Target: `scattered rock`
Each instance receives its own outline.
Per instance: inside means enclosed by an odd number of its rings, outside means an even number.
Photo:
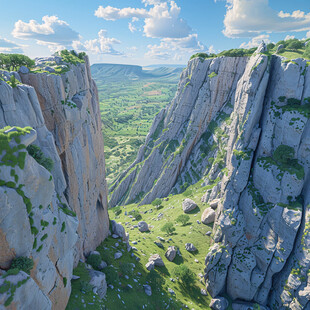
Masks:
[[[156,237],[160,240],[160,241],[165,242],[165,239],[159,236]]]
[[[214,210],[216,210],[218,206],[219,202],[220,204],[220,199],[215,199],[210,202],[210,207]]]
[[[195,262],[198,263],[200,261],[197,259],[195,259]]]
[[[91,270],[89,270],[89,275],[91,279],[89,283],[91,285],[95,288],[97,288],[97,293],[99,297],[99,298],[103,299],[106,294],[107,288],[106,278],[105,274],[99,271]]]
[[[122,257],[123,253],[122,255],[122,252],[116,252],[114,255],[114,259],[118,259]]]
[[[170,288],[168,288],[168,292],[172,295],[176,295],[174,290]]]
[[[121,224],[116,222],[117,221],[112,220],[111,222],[112,228],[112,234],[115,234],[122,238],[124,240],[126,240],[126,234],[125,229]],[[113,235],[112,236],[113,238]]]
[[[50,73],[55,73],[55,69],[49,66],[46,66],[44,69],[44,70],[49,72]]]
[[[159,266],[160,267],[164,266],[164,263],[160,255],[158,254],[154,254],[150,256],[149,261],[149,262],[152,261],[154,262],[155,266]]]
[[[214,222],[215,220],[215,215],[216,215],[215,211],[211,208],[207,208],[202,214],[201,219],[202,223],[206,225]]]
[[[196,220],[197,224],[201,224],[201,223],[198,219],[197,222]]]
[[[197,251],[196,247],[191,243],[186,243],[185,245],[185,249],[190,252],[194,252]]]
[[[206,232],[206,236],[210,236],[212,233],[213,232],[210,231]]]
[[[72,280],[76,280],[80,279],[80,276],[72,275],[71,281]]]
[[[155,264],[154,261],[149,261],[145,266],[148,271],[150,271],[154,269],[155,268]]]
[[[284,45],[282,44],[280,44],[277,48],[276,52],[277,54],[280,50],[284,49]]]
[[[100,271],[101,270],[107,267],[108,266],[106,262],[102,261],[101,262],[99,266]]]
[[[208,295],[206,290],[205,289],[201,289],[201,293],[203,296],[207,296]]]
[[[137,241],[132,241],[132,244],[137,245]]]
[[[193,210],[197,207],[197,204],[192,200],[188,198],[187,198],[183,201],[182,206],[184,213],[187,213]]]
[[[29,73],[29,69],[27,67],[23,66],[21,66],[18,71],[20,73],[25,74]]]
[[[89,257],[91,255],[99,255],[100,257],[100,253],[97,251],[92,251],[89,253]]]
[[[138,224],[138,228],[140,232],[144,232],[149,231],[149,229],[148,224],[144,221],[140,221]]]
[[[159,248],[164,249],[164,247],[162,243],[160,242],[158,242],[154,241],[154,242]]]
[[[165,254],[165,256],[169,261],[173,261],[175,258],[177,252],[174,246],[169,246]]]
[[[227,308],[229,304],[227,300],[223,297],[220,297],[212,299],[209,305],[212,310],[223,310],[227,309]]]
[[[119,236],[115,234],[112,234],[112,238],[117,239],[119,238]]]
[[[152,295],[152,291],[150,286],[148,285],[143,285],[144,290],[146,294],[146,295],[151,296]]]

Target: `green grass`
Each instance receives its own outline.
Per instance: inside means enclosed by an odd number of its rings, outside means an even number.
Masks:
[[[88,281],[88,275],[83,264],[79,264],[78,268],[74,270],[74,274],[82,278],[72,282],[72,294],[67,309],[80,309],[82,297],[87,305],[87,309],[100,309],[104,306],[108,309],[142,309],[142,305],[147,305],[147,309],[165,309],[169,304],[169,309],[180,309],[187,305],[189,309],[208,309],[211,297],[201,295],[200,291],[204,286],[197,274],[204,272],[204,261],[212,239],[204,234],[212,229],[211,225],[198,224],[196,221],[200,219],[202,213],[207,206],[200,201],[201,197],[209,187],[201,187],[199,182],[189,187],[192,193],[189,197],[198,204],[198,208],[189,214],[189,223],[183,226],[175,221],[182,213],[182,200],[186,197],[182,194],[170,196],[168,201],[162,201],[163,208],[158,210],[150,204],[138,207],[134,204],[122,207],[122,212],[116,216],[113,209],[109,210],[110,219],[114,219],[125,226],[126,221],[131,223],[125,227],[130,235],[130,241],[138,241],[137,245],[132,245],[139,249],[133,253],[142,260],[138,263],[126,250],[126,246],[119,240],[108,238],[97,248],[104,260],[116,268],[121,284],[115,281],[113,290],[109,288],[105,299],[101,301],[91,292],[84,294],[80,292],[81,281]],[[194,273],[196,280],[191,286],[187,287],[180,281],[171,282],[174,268],[183,264]],[[139,210],[143,220],[151,226],[149,232],[142,233],[137,229],[130,230],[130,225],[136,225],[137,221],[133,221],[125,214],[134,210]],[[156,253],[160,254],[164,261],[166,267],[155,267],[156,273],[150,277],[149,273],[145,267],[150,255]],[[177,256],[173,262],[169,262],[164,255],[168,247],[173,245],[179,248],[182,256]],[[136,267],[128,281],[121,272],[123,263],[134,263]],[[168,236],[160,230],[166,222],[172,222],[176,230]],[[145,294],[142,285],[150,282],[150,278],[156,279],[151,283],[153,296],[149,297]],[[193,243],[198,251],[194,253],[187,252],[184,244],[189,242]],[[121,259],[114,260],[114,253],[121,248],[125,250]],[[162,242],[164,249],[159,248],[153,241],[159,241],[157,235],[165,238],[166,242]],[[173,289],[176,293],[175,297],[168,294],[168,288]],[[156,220],[159,213],[165,214],[161,220]],[[119,248],[113,248],[116,242],[120,243]],[[118,297],[118,293],[126,304],[124,305]],[[126,288],[127,284],[131,285],[133,289]],[[138,279],[138,283],[134,282],[133,278]],[[167,242],[170,237],[172,241]],[[149,213],[150,208],[153,212]],[[141,276],[136,275],[140,272]],[[95,303],[90,305],[87,303]]]

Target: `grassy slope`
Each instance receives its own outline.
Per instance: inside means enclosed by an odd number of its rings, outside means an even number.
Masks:
[[[81,276],[81,280],[72,281],[73,289],[69,304],[67,309],[81,309],[82,299],[87,303],[87,309],[103,309],[103,303],[107,309],[142,309],[142,305],[147,305],[146,309],[165,309],[169,304],[169,309],[180,309],[187,305],[189,309],[209,309],[210,296],[201,296],[200,289],[205,287],[198,275],[204,271],[204,260],[210,246],[211,237],[205,235],[207,231],[212,231],[212,226],[197,223],[208,204],[202,204],[200,200],[205,191],[212,186],[201,187],[200,182],[189,188],[186,192],[192,191],[191,197],[199,206],[190,215],[189,225],[182,226],[174,221],[182,212],[182,200],[187,198],[182,194],[169,197],[169,201],[162,201],[163,209],[157,210],[151,205],[140,206],[132,205],[121,207],[122,213],[115,217],[114,210],[110,210],[110,218],[122,223],[130,222],[126,228],[130,235],[130,241],[138,241],[135,247],[139,250],[133,252],[142,260],[138,262],[126,251],[124,243],[118,247],[118,250],[121,246],[125,249],[123,257],[119,260],[114,260],[113,256],[117,249],[114,245],[118,241],[110,237],[105,240],[97,249],[101,254],[103,259],[111,264],[119,270],[120,264],[126,262],[133,262],[136,266],[133,274],[128,281],[122,274],[118,284],[113,283],[115,289],[108,288],[107,298],[101,302],[93,293],[82,294],[80,290],[80,281],[87,279],[84,264],[79,265],[73,274]],[[153,294],[150,298],[145,294],[142,285],[147,283],[149,279],[145,266],[150,255],[157,253],[164,259],[165,267],[155,267],[160,277],[158,284],[153,284]],[[170,282],[173,268],[180,264],[184,264],[192,270],[196,276],[196,282],[190,287],[184,287],[181,282]],[[137,221],[132,221],[125,213],[134,209],[139,211],[143,220],[152,226],[150,232],[142,233],[136,228],[130,230],[131,225],[136,225]],[[173,262],[169,262],[164,256],[166,249],[171,245],[179,247],[182,256],[177,256]],[[170,236],[166,236],[160,229],[168,220],[175,224],[176,231]],[[187,242],[193,243],[198,250],[197,253],[191,253],[184,250]],[[158,241],[157,236],[165,237],[164,250],[155,245],[153,241]],[[168,288],[172,289],[177,293],[175,297],[168,294]],[[156,220],[159,213],[165,214],[161,220]],[[126,289],[127,284],[132,285],[133,289]],[[143,213],[152,209],[152,213]],[[138,277],[137,272],[143,274]],[[134,282],[133,277],[139,281]],[[94,304],[89,306],[89,302]],[[167,242],[169,238],[173,239]]]

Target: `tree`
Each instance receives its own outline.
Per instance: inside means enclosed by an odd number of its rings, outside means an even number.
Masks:
[[[302,42],[297,39],[293,39],[287,44],[287,48],[290,49],[294,50],[301,49],[304,47],[304,46],[303,42]]]
[[[181,215],[177,217],[176,222],[178,222],[182,224],[182,226],[185,226],[188,222],[190,219],[190,217],[188,215],[182,214]]]
[[[163,201],[159,198],[157,198],[151,203],[153,206],[157,206],[161,204],[162,202]]]
[[[303,55],[304,58],[309,59],[310,59],[310,44],[309,42],[306,46],[305,51]]]
[[[166,223],[166,225],[165,223],[163,227],[162,225],[161,231],[165,232],[166,234],[171,235],[175,230],[174,226],[173,228],[173,223],[169,222]]]
[[[174,277],[178,277],[185,285],[190,285],[195,282],[195,277],[194,273],[185,265],[184,264],[177,266],[172,270],[172,274]]]
[[[34,60],[30,59],[28,56],[20,54],[0,54],[0,68],[10,71],[17,71],[21,66],[25,66],[29,68],[33,67],[35,64]]]

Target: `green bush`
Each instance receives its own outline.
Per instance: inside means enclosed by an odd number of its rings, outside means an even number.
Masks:
[[[287,40],[286,43],[286,48],[293,50],[302,49],[304,47],[304,43],[302,42],[297,39],[290,39],[292,40]]]
[[[34,264],[33,260],[27,257],[22,257],[23,256],[13,259],[10,269],[16,269],[21,270],[27,273],[28,274],[30,274],[30,272],[32,269],[34,265]]]
[[[140,221],[142,218],[141,214],[137,211],[135,210],[133,210],[128,213],[133,216],[137,221]]]
[[[161,204],[162,202],[163,201],[159,198],[157,198],[151,203],[153,206],[157,206]]]
[[[87,263],[91,265],[94,269],[99,270],[99,266],[100,266],[102,260],[100,255],[92,254],[87,257]]]
[[[176,266],[172,271],[173,278],[174,277],[178,277],[183,283],[184,284],[189,286],[193,284],[195,281],[195,276],[194,274],[186,265],[182,264],[183,265]]]
[[[176,220],[176,222],[183,224],[181,225],[184,226],[189,222],[190,218],[189,216],[185,214],[182,214],[178,216]]]
[[[274,160],[278,163],[281,164],[289,164],[290,162],[294,157],[295,153],[294,148],[290,147],[286,145],[280,145],[275,151],[273,155]]]
[[[165,232],[166,234],[171,235],[175,230],[174,226],[172,222],[168,222],[162,226],[161,231]]]
[[[303,55],[304,58],[309,59],[310,59],[310,44],[309,42],[306,46],[305,51]]]
[[[80,283],[80,291],[85,292],[83,293],[88,293],[92,291],[93,287],[93,286],[90,285],[87,281],[81,280]]]
[[[71,64],[76,65],[79,63],[85,63],[84,58],[84,56],[87,54],[83,53],[78,54],[73,50],[69,51],[67,50],[63,50],[59,52],[58,53],[61,58],[62,56],[63,61]]]
[[[131,276],[133,273],[133,268],[131,264],[129,263],[121,263],[120,266],[120,270],[122,274],[122,275],[126,275]]]
[[[119,275],[117,271],[112,267],[106,267],[104,270],[104,272],[106,276],[106,280],[107,284],[118,284],[119,282]]]
[[[32,156],[38,163],[44,167],[45,167],[50,173],[53,168],[54,163],[52,159],[50,158],[45,157],[39,146],[33,145],[29,145],[27,148],[27,150],[30,156]]]
[[[35,64],[34,60],[33,60],[26,56],[21,54],[5,54],[1,53],[0,56],[0,68],[4,70],[11,71],[17,71],[21,66],[25,66],[29,68],[33,67]]]

